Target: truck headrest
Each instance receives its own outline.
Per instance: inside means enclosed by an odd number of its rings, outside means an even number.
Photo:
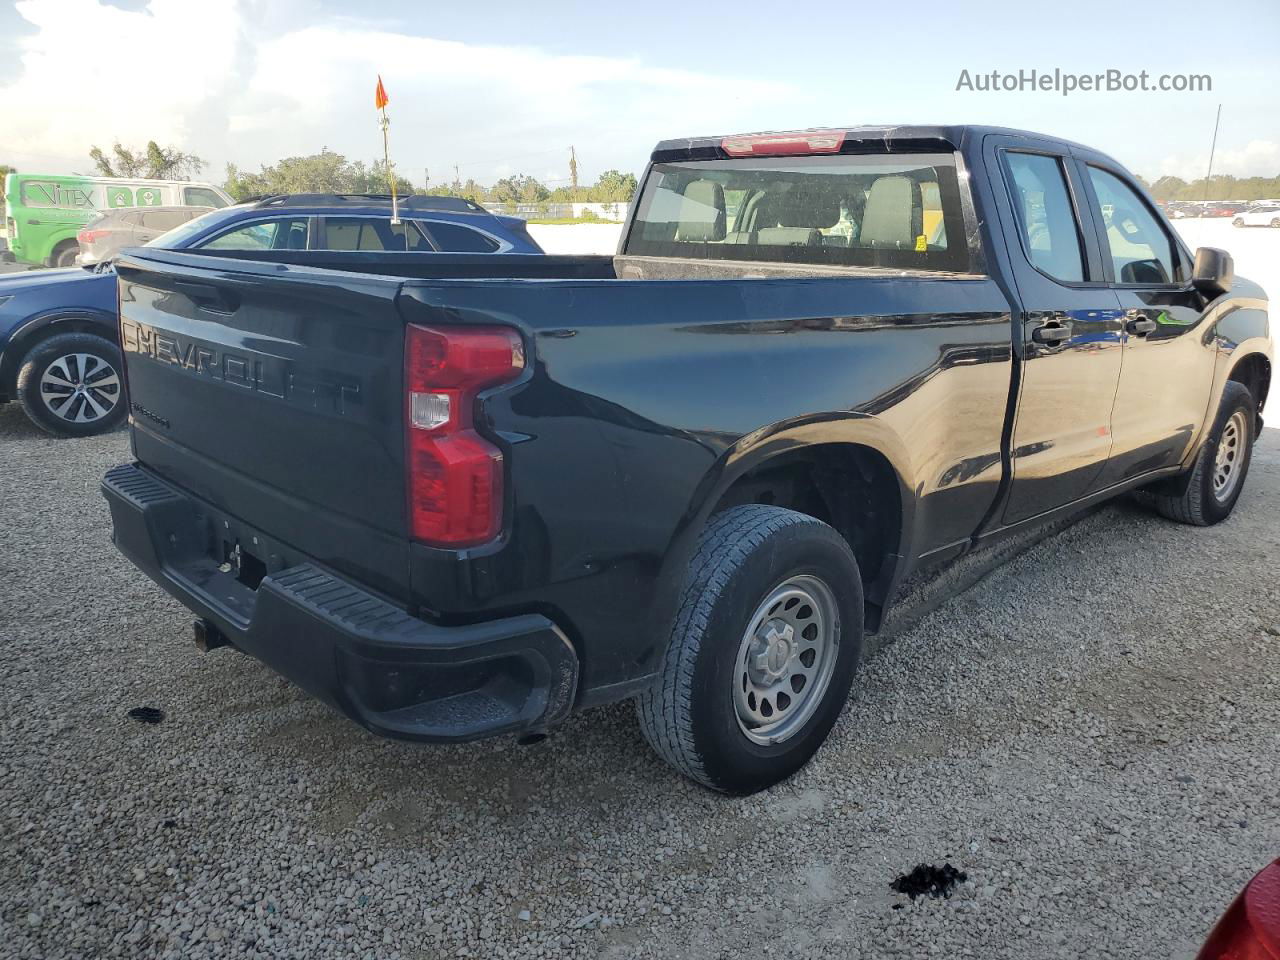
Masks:
[[[682,194],[681,206],[675,239],[679,241],[702,242],[722,241],[725,237],[726,225],[726,212],[723,188],[718,182],[703,179],[691,181],[685,188]]]

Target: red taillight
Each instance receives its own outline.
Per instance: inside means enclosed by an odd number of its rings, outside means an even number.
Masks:
[[[722,140],[721,147],[730,157],[801,155],[839,153],[845,138],[845,132],[840,130],[822,130],[787,133],[744,135],[727,137]]]
[[[1277,860],[1254,878],[1221,918],[1197,956],[1197,960],[1280,960],[1280,860]]]
[[[481,390],[518,377],[524,366],[523,344],[517,331],[502,327],[437,328],[409,325],[406,332],[405,359],[407,482],[410,532],[413,538],[433,545],[455,548],[479,544],[493,539],[501,531],[504,475],[501,451],[475,431],[473,420],[476,396]]]
[[[107,235],[108,230],[83,229],[77,232],[77,240],[82,246],[96,241]]]

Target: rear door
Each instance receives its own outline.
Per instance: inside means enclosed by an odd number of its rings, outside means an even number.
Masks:
[[[361,580],[394,599],[407,600],[408,554],[405,513],[402,365],[404,329],[395,301],[400,285],[397,280],[148,249],[119,263],[121,331],[136,460],[238,522],[283,544],[293,563],[309,558]],[[240,542],[242,551],[253,553],[253,542]],[[270,557],[257,557],[270,571]]]
[[[1203,297],[1190,285],[1192,258],[1127,174],[1101,155],[1078,151],[1078,164],[1092,210],[1105,276],[1123,313],[1123,366],[1112,415],[1113,450],[1101,481],[1105,486],[1178,464],[1196,438],[1206,416],[1215,363],[1216,345],[1206,334]]]
[[[1114,294],[1104,281],[1095,244],[1086,242],[1086,227],[1092,230],[1081,185],[1068,158],[1049,145],[1038,151],[1020,139],[992,137],[984,147],[1017,294],[1022,306],[1021,327],[1014,343],[1022,361],[1012,441],[1012,481],[1003,519],[1006,524],[1025,520],[1081,498],[1096,490],[1111,448],[1110,417],[1121,368],[1122,325]]]

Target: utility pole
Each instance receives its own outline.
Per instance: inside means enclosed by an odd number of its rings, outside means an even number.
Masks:
[[[578,187],[578,164],[576,158],[576,152],[574,146],[571,145],[570,150],[571,154],[569,166],[571,185],[575,199],[576,198]]]
[[[461,182],[459,169],[459,165],[455,162],[455,186],[460,190],[461,186]]]
[[[424,192],[429,192],[430,177],[429,176],[429,168],[424,166]]]
[[[1203,200],[1207,201],[1209,191],[1214,155],[1216,148],[1216,139],[1218,134],[1222,105],[1218,104],[1214,130],[1209,158],[1208,168],[1203,196]]]

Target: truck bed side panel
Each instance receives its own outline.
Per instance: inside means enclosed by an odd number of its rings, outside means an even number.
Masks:
[[[484,406],[491,428],[507,439],[511,497],[509,537],[494,550],[470,560],[462,577],[453,555],[415,547],[412,589],[426,607],[467,617],[526,607],[546,612],[574,633],[594,637],[582,673],[588,688],[618,682],[643,670],[665,643],[666,613],[657,607],[664,563],[679,562],[681,537],[696,529],[707,493],[769,436],[793,430],[798,442],[866,442],[872,436],[903,479],[913,519],[900,551],[911,559],[969,538],[991,505],[1002,474],[1000,445],[1012,369],[1008,302],[991,279],[918,279],[846,276],[832,279],[527,283],[511,282],[405,283],[401,307],[410,321],[428,323],[510,323],[521,327],[537,358],[531,379],[490,397]]]

